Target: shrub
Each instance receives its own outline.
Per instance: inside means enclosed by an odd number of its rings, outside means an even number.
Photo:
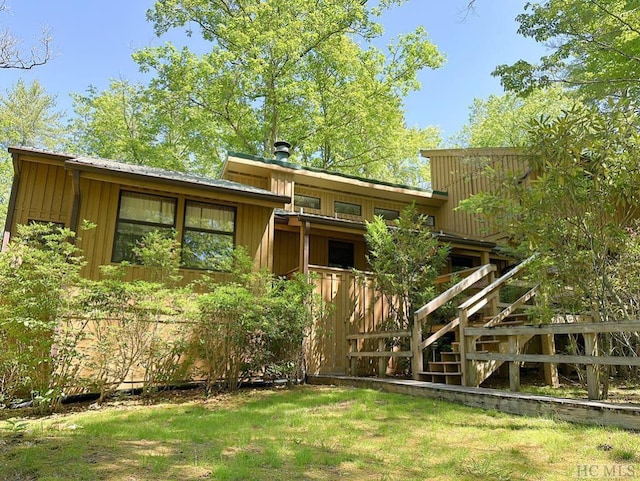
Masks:
[[[73,243],[74,233],[67,229],[50,224],[35,224],[28,226],[19,226],[17,234],[7,248],[0,256],[0,339],[4,348],[0,351],[0,402],[7,403],[17,398],[30,396],[36,405],[43,410],[55,409],[66,388],[75,376],[77,365],[74,361],[78,356],[77,345],[82,336],[82,331],[67,325],[64,321],[75,308],[74,287],[77,283],[83,260]]]

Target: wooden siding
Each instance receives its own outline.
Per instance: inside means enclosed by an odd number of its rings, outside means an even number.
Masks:
[[[15,232],[15,226],[19,224],[27,224],[29,220],[64,223],[67,228],[70,218],[73,195],[72,178],[62,165],[23,161],[11,232]]]
[[[436,229],[445,231],[453,234],[478,238],[494,238],[498,233],[487,232],[484,224],[478,216],[456,209],[461,201],[481,192],[489,192],[492,188],[492,180],[484,174],[484,169],[488,165],[509,171],[523,173],[526,168],[524,156],[513,149],[491,150],[481,151],[447,150],[424,153],[430,158],[433,190],[448,192],[449,201],[441,208],[441,218],[436,218]]]
[[[265,178],[265,177],[235,172],[230,172],[226,175],[226,179],[243,184],[252,186],[264,189],[269,190],[270,185],[269,179]]]
[[[375,207],[400,211],[408,204],[406,203],[392,201],[382,198],[373,196],[369,197],[360,195],[356,196],[345,192],[316,188],[310,185],[296,183],[294,193],[320,198],[322,208],[318,209],[303,208],[305,213],[316,214],[331,217],[336,217],[344,219],[364,221],[365,220],[373,220],[374,216],[374,211]],[[358,216],[343,214],[335,214],[334,205],[335,201],[345,202],[360,205],[362,208],[362,215]],[[440,212],[440,208],[430,206],[418,205],[418,210],[423,214],[435,216],[437,221]],[[299,211],[301,208],[293,206],[295,211]],[[377,194],[377,192],[372,192],[372,194]]]
[[[121,190],[144,192],[177,198],[176,231],[182,232],[184,217],[184,206],[187,199],[236,207],[236,228],[235,237],[236,245],[244,246],[258,268],[273,269],[272,245],[274,233],[273,222],[273,207],[244,203],[249,202],[232,194],[213,193],[209,196],[203,196],[201,192],[180,188],[173,192],[147,181],[137,182],[129,179],[111,178],[107,175],[81,174],[79,182],[80,198],[78,218],[79,223],[86,219],[97,226],[93,230],[79,231],[80,225],[70,225],[74,194],[71,170],[65,170],[64,161],[23,157],[20,178],[11,231],[15,233],[16,224],[27,224],[29,220],[60,222],[78,233],[78,245],[82,250],[87,262],[81,271],[84,277],[99,279],[100,265],[110,265],[111,261],[119,200]],[[145,279],[145,270],[139,266],[131,266],[128,270],[127,279]],[[184,282],[190,282],[200,277],[203,271],[191,269],[183,269]]]
[[[346,373],[349,366],[347,358],[348,346],[346,336],[350,334],[379,331],[387,315],[388,307],[386,300],[377,293],[372,277],[367,275],[358,276],[348,270],[310,266],[310,271],[316,275],[313,279],[316,291],[325,302],[334,304],[333,311],[323,319],[316,321],[308,338],[307,351],[307,366],[309,374],[330,373]],[[361,370],[368,371],[370,366],[362,365]]]
[[[87,219],[98,226],[94,229],[80,234],[81,240],[79,244],[88,261],[81,275],[91,278],[98,278],[100,265],[110,265],[112,253],[120,191],[140,190],[108,182],[81,178],[80,186],[82,194],[79,219]],[[183,229],[185,199],[236,206],[236,245],[244,246],[257,268],[266,268],[271,270],[273,266],[271,247],[273,240],[273,221],[271,208],[240,203],[220,202],[217,198],[190,196],[162,191],[144,190],[144,192],[158,195],[169,196],[177,199],[176,220],[176,228],[179,236]],[[140,266],[130,266],[128,270],[128,279],[145,279],[145,269]],[[203,271],[192,269],[180,269],[186,283],[198,279]]]
[[[284,275],[299,267],[299,255],[300,249],[299,232],[295,232],[282,230],[276,230],[274,239],[273,266],[273,272],[277,275]]]

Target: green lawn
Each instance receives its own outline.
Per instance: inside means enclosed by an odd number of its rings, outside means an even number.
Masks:
[[[99,409],[27,420],[27,426],[0,420],[0,480],[180,480],[215,479],[291,481],[296,479],[315,480],[530,480],[611,479],[612,473],[630,480],[640,476],[640,434],[609,428],[578,426],[550,419],[517,417],[490,411],[482,411],[447,403],[368,390],[304,386],[290,390],[254,390],[207,399],[192,395],[148,406],[128,402],[114,403]]]

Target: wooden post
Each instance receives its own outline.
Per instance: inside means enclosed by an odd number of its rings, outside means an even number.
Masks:
[[[384,357],[378,357],[378,378],[382,378],[386,377],[386,371],[388,363],[388,358]],[[378,341],[378,352],[385,352],[385,339],[381,337]]]
[[[487,310],[487,314],[494,318],[498,313],[498,300],[499,292],[494,295],[492,294],[489,300]],[[487,251],[483,251],[481,254],[481,264],[484,265],[490,264],[490,253]],[[495,275],[495,271],[491,271],[487,278],[488,285],[495,281],[496,277]]]
[[[78,227],[81,197],[80,196],[80,172],[77,170],[73,170],[72,175],[73,197],[69,228],[75,232],[78,232]]]
[[[464,333],[464,329],[467,327],[468,321],[467,311],[463,309],[458,309],[459,319],[459,343],[461,378],[461,384],[464,386],[471,386],[473,379],[472,371],[473,367],[472,362],[467,363],[466,355],[468,350],[467,339]],[[475,346],[475,342],[473,342],[473,346]]]
[[[599,391],[599,371],[597,366],[593,364],[586,364],[588,396],[590,400],[596,400],[600,398]],[[597,356],[598,352],[597,333],[585,333],[583,335],[585,343],[585,356]]]
[[[351,356],[350,359],[350,375],[355,377],[356,375],[357,377],[357,370],[358,358],[355,356]],[[349,349],[351,353],[354,353],[358,351],[357,345],[359,340],[355,339],[351,339],[349,343],[350,345],[350,349]]]
[[[559,380],[557,364],[544,362],[543,365],[544,376],[546,384],[552,387],[559,387]],[[555,349],[555,342],[553,334],[544,334],[539,337],[541,338],[542,352],[545,355],[549,355],[553,356],[556,354]]]
[[[519,391],[520,387],[520,361],[510,361],[509,364],[509,372],[510,390],[515,392]],[[509,335],[509,353],[515,355],[519,354],[520,346],[520,340],[519,336],[515,335]]]
[[[306,221],[301,223],[300,228],[300,250],[299,269],[302,274],[307,275],[309,272],[309,242],[310,222]]]
[[[412,375],[414,380],[420,380],[420,375],[419,373],[424,371],[423,349],[420,346],[422,342],[422,322],[418,321],[415,317],[412,328],[411,346],[412,354]]]

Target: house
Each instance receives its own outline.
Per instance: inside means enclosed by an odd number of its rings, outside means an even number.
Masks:
[[[384,301],[377,297],[370,277],[354,275],[352,269],[367,271],[365,236],[366,223],[376,215],[388,220],[396,218],[405,205],[414,203],[422,214],[427,215],[438,238],[452,246],[448,269],[454,271],[492,263],[505,264],[506,260],[495,250],[497,233],[484,233],[480,221],[471,214],[456,210],[459,201],[491,187],[481,173],[484,162],[497,162],[515,167],[522,166],[523,157],[516,149],[425,150],[421,154],[430,160],[432,173],[431,188],[423,189],[300,166],[289,162],[288,143],[276,143],[275,159],[268,159],[233,153],[229,154],[218,179],[101,159],[49,152],[26,148],[10,148],[14,167],[14,176],[2,246],[6,246],[18,225],[36,222],[53,222],[77,231],[83,219],[98,226],[81,234],[78,244],[87,259],[82,275],[97,279],[100,265],[134,260],[131,248],[146,232],[175,229],[182,244],[182,272],[185,282],[197,279],[203,271],[215,270],[234,245],[244,245],[257,268],[266,268],[275,274],[285,276],[295,271],[319,274],[315,281],[322,296],[336,305],[330,327],[315,344],[310,359],[310,370],[316,372],[344,372],[349,368],[346,337],[349,333],[373,329],[384,320]],[[141,278],[143,270],[135,265],[128,267],[129,278]]]

